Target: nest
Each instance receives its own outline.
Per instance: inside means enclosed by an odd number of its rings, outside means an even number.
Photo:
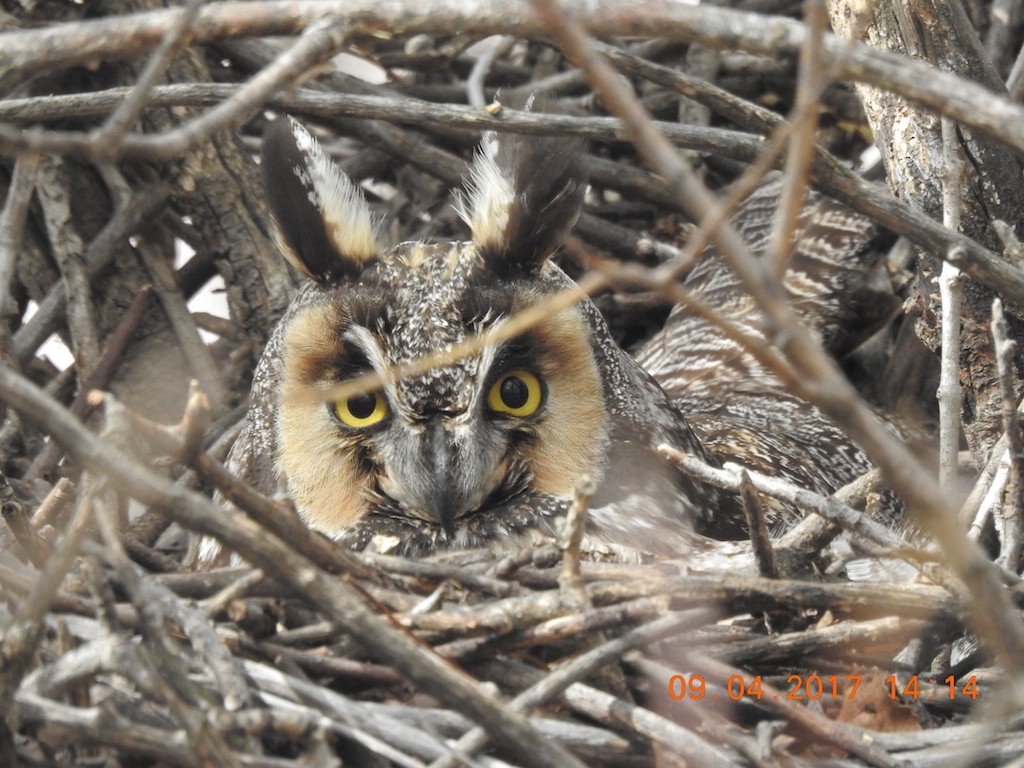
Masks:
[[[954,54],[974,30],[943,10],[918,32],[938,41],[931,65],[820,37],[816,3],[805,26],[779,2],[751,11],[565,3],[597,36],[634,35],[597,45],[551,4],[460,3],[245,3],[163,7],[103,0],[80,5],[25,3],[0,16],[0,152],[5,201],[0,220],[0,401],[4,402],[0,575],[0,765],[642,766],[1003,764],[1020,758],[1024,629],[1018,609],[1024,451],[1016,414],[1021,272],[993,255],[988,216],[998,210],[1010,255],[1020,249],[1009,228],[1024,221],[1012,101],[972,96],[975,71]],[[916,517],[913,524],[871,514],[884,504],[876,472],[825,498],[772,478],[704,466],[666,451],[686,471],[746,497],[751,539],[707,542],[678,558],[614,562],[581,544],[588,504],[583,482],[561,540],[507,552],[448,552],[417,560],[349,551],[302,526],[285,498],[264,498],[231,476],[221,463],[241,423],[255,358],[298,284],[269,241],[254,155],[269,116],[285,111],[307,120],[352,178],[364,180],[395,241],[464,238],[450,198],[484,129],[586,136],[595,158],[586,212],[560,259],[574,277],[602,271],[597,302],[623,346],[631,347],[659,328],[671,306],[657,277],[693,236],[671,168],[643,170],[658,144],[638,133],[634,151],[617,120],[635,106],[587,57],[596,50],[616,65],[659,127],[722,193],[775,165],[881,221],[903,239],[892,252],[906,311],[844,365],[865,398],[836,421],[864,446]],[[892,183],[905,199],[940,219],[943,202],[920,193],[958,153],[951,118],[972,126],[971,165],[946,191],[945,226],[888,196],[835,160],[858,162],[873,136],[892,171],[910,156],[892,122],[898,110],[932,128],[934,154],[914,157],[917,178]],[[930,436],[938,364],[930,349],[946,351],[945,414],[961,415],[949,381],[966,385],[963,457],[956,422],[942,452],[943,493],[925,459],[906,462],[903,441],[858,419],[867,401]],[[252,565],[196,573],[183,564],[182,534],[213,536]],[[976,3],[994,65],[1008,70],[1018,29]],[[962,303],[963,335],[937,319],[964,281],[947,269],[940,303],[938,252],[970,276]],[[806,519],[784,531],[769,531],[760,508],[778,501]],[[219,277],[231,320],[189,302]],[[898,108],[829,78],[860,79],[909,99]],[[820,360],[797,359],[790,371],[818,386],[832,370]],[[546,93],[560,115],[503,108],[535,92]],[[827,387],[808,391],[832,414]],[[994,291],[1009,309],[988,315]],[[856,20],[834,5],[836,27]],[[387,84],[358,79],[368,66]],[[61,342],[71,362],[51,362]],[[883,32],[891,20],[859,20]]]

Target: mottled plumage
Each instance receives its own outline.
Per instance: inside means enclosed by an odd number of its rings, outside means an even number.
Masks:
[[[549,259],[577,218],[585,186],[585,159],[574,140],[503,137],[494,153],[481,156],[460,211],[472,230],[472,241],[436,244],[404,243],[388,248],[378,244],[366,204],[297,122],[281,120],[267,133],[262,160],[277,237],[285,255],[313,279],[297,297],[269,341],[255,375],[248,421],[230,456],[230,468],[267,494],[285,487],[306,523],[357,548],[419,554],[441,547],[508,546],[536,534],[552,535],[583,475],[596,481],[588,531],[593,541],[666,554],[684,553],[699,531],[726,529],[733,520],[732,502],[675,470],[658,457],[656,447],[665,442],[710,460],[728,458],[777,472],[817,489],[833,489],[867,466],[865,459],[814,409],[785,392],[778,382],[717,329],[678,310],[634,360],[615,344],[597,308],[588,299],[551,314],[537,326],[506,341],[490,343],[459,361],[394,381],[393,368],[502,327],[512,316],[572,287],[572,281]],[[860,294],[869,295],[869,248],[876,231],[868,221],[814,194],[786,283],[802,311],[835,349],[847,343]],[[688,277],[688,286],[753,333],[762,334],[757,314],[730,274],[709,255]],[[740,231],[757,246],[767,235],[775,189],[767,184],[737,213]],[[336,386],[368,372],[377,372],[385,382],[379,391],[334,402]]]
[[[811,490],[830,492],[871,467],[865,456],[815,407],[786,390],[774,374],[709,321],[676,307],[662,330],[635,355],[639,364],[654,376],[712,455],[723,461],[733,461],[765,473],[783,477]],[[819,333],[826,348],[839,358],[856,347],[895,313],[898,304],[880,259],[891,237],[866,218],[820,193],[810,191],[799,217],[794,248],[782,279],[792,307]],[[735,276],[710,250],[687,277],[686,288],[752,337],[767,343],[764,318]],[[783,180],[777,173],[753,192],[740,206],[731,220],[755,256],[764,257],[770,245],[771,231]]]

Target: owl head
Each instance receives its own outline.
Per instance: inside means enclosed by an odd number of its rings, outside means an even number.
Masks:
[[[385,547],[417,552],[441,546],[468,546],[549,526],[549,520],[563,511],[581,477],[598,480],[604,504],[652,493],[676,492],[679,480],[658,470],[652,489],[643,480],[657,441],[679,437],[677,417],[660,391],[613,343],[603,321],[589,300],[547,312],[543,321],[520,333],[500,333],[521,311],[544,306],[573,283],[550,259],[577,219],[586,186],[585,155],[572,139],[506,137],[492,150],[478,153],[467,188],[456,207],[472,233],[467,242],[383,244],[362,193],[325,154],[310,133],[292,119],[280,119],[269,129],[263,145],[262,168],[276,239],[284,256],[312,280],[289,309],[256,372],[270,403],[262,420],[274,433],[269,445],[275,472],[309,525],[363,547],[374,537],[390,537]],[[405,365],[486,334],[494,338],[466,355],[413,375],[395,376]],[[380,383],[368,390],[336,396],[340,385],[374,373]],[[617,474],[631,477],[630,488],[621,488]]]

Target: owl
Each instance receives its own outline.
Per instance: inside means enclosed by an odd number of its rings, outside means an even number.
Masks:
[[[661,459],[656,448],[665,442],[714,464],[727,459],[785,475],[819,490],[832,490],[868,467],[865,458],[814,408],[789,394],[769,372],[712,325],[676,310],[660,333],[633,357],[616,344],[601,314],[585,296],[569,306],[552,302],[575,284],[550,258],[574,225],[583,202],[587,175],[584,147],[576,139],[507,135],[477,155],[467,187],[456,207],[472,234],[467,242],[384,244],[364,197],[297,121],[282,117],[271,126],[264,139],[261,165],[277,243],[285,259],[309,278],[272,335],[255,372],[247,421],[228,459],[231,470],[269,495],[284,488],[306,524],[355,548],[418,556],[443,548],[506,547],[555,534],[583,477],[592,481],[587,537],[596,542],[660,554],[680,554],[702,533],[726,530],[737,520],[735,500],[682,474]],[[877,232],[868,220],[812,193],[785,282],[796,306],[833,348],[848,343],[859,303],[871,306],[869,275]],[[687,280],[688,286],[750,332],[763,335],[762,319],[729,272],[709,253]],[[778,186],[768,183],[737,212],[737,224],[751,243],[766,239]],[[429,369],[396,375],[427,356],[454,350],[464,352]],[[541,309],[544,319],[523,331],[513,324],[523,311]],[[353,394],[338,386],[374,375],[373,386]]]

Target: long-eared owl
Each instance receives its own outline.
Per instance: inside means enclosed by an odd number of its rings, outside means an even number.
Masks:
[[[478,156],[458,210],[473,235],[469,242],[407,242],[385,248],[363,196],[297,121],[276,120],[263,140],[262,167],[278,245],[290,262],[310,278],[270,338],[255,373],[248,419],[228,462],[236,473],[268,494],[284,488],[307,524],[354,547],[415,555],[443,547],[499,546],[555,532],[582,477],[594,482],[587,533],[595,540],[656,553],[683,553],[697,531],[713,531],[729,518],[732,501],[664,463],[655,449],[664,442],[713,462],[729,459],[787,476],[818,490],[832,490],[868,467],[865,459],[817,410],[789,394],[771,374],[714,326],[677,309],[635,360],[615,343],[601,314],[587,298],[556,308],[552,301],[575,285],[550,258],[577,220],[586,187],[586,156],[576,139],[505,136]],[[848,321],[871,303],[869,274],[875,226],[828,199],[811,192],[785,282],[797,308],[834,349],[848,343]],[[709,253],[687,279],[688,287],[752,333],[761,335],[760,316],[726,269]],[[751,244],[766,239],[777,189],[768,182],[740,208],[734,221]],[[428,355],[459,349],[476,338],[483,342],[429,370],[398,376],[396,372]],[[338,398],[338,386],[369,373],[379,376],[375,389]],[[520,332],[513,324],[521,311],[544,308],[543,320]]]

